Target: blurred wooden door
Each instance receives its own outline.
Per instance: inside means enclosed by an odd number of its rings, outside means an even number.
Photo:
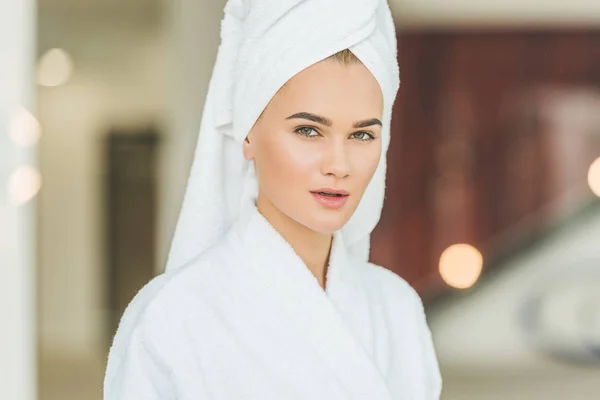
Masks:
[[[108,137],[106,154],[108,166],[107,185],[107,201],[106,218],[108,278],[109,339],[114,335],[121,317],[126,307],[133,297],[155,274],[156,201],[157,189],[156,165],[157,153],[157,134],[152,131],[143,132],[112,132]]]
[[[438,270],[439,257],[444,248],[455,243],[468,243],[490,253],[495,250],[490,243],[553,200],[565,190],[554,183],[564,160],[552,148],[553,137],[540,116],[540,105],[547,96],[532,95],[547,87],[600,89],[600,32],[580,30],[515,31],[498,29],[494,31],[401,31],[398,39],[401,86],[394,108],[391,142],[387,157],[388,163],[385,204],[381,220],[371,237],[372,261],[398,273],[424,294],[444,289]],[[534,225],[544,221],[530,219]]]

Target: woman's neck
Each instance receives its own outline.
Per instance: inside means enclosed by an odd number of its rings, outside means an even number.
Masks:
[[[256,204],[259,211],[267,220],[291,246],[307,267],[318,280],[323,290],[326,286],[326,280],[327,270],[332,242],[332,235],[319,233],[312,230],[292,219],[277,209],[269,200],[259,196]]]

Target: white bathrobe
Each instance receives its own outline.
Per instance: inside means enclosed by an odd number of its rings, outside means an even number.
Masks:
[[[238,399],[257,400],[350,400],[429,400],[440,399],[441,379],[421,301],[413,289],[401,278],[387,269],[356,259],[349,255],[340,235],[335,233],[328,270],[325,290],[290,246],[252,205],[246,208],[221,242],[185,266],[158,276],[140,291],[126,310],[111,348],[105,380],[104,400],[234,400]]]

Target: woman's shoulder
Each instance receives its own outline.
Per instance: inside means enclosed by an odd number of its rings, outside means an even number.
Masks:
[[[149,332],[154,336],[163,328],[172,326],[185,316],[186,309],[192,300],[197,301],[196,295],[202,285],[210,281],[207,276],[212,271],[219,269],[220,258],[216,252],[209,251],[186,265],[171,271],[165,272],[155,277],[140,289],[129,303],[120,319],[119,325],[113,341],[113,346],[124,345],[134,330]]]
[[[129,391],[135,392],[149,388],[164,387],[154,398],[166,398],[161,394],[168,390],[170,384],[164,371],[187,350],[181,348],[181,336],[185,330],[186,316],[191,308],[194,295],[199,284],[206,281],[206,274],[218,269],[219,258],[211,252],[197,258],[185,266],[158,275],[141,288],[129,303],[120,319],[119,325],[113,338],[108,356],[105,379],[105,398],[116,398]],[[194,308],[199,308],[203,305],[195,301]],[[135,387],[137,381],[144,382],[139,388]]]

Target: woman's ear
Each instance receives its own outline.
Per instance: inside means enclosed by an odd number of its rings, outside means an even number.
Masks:
[[[254,157],[252,143],[251,145],[250,138],[250,133],[245,139],[243,143],[243,154],[245,159],[249,161],[253,160]]]

